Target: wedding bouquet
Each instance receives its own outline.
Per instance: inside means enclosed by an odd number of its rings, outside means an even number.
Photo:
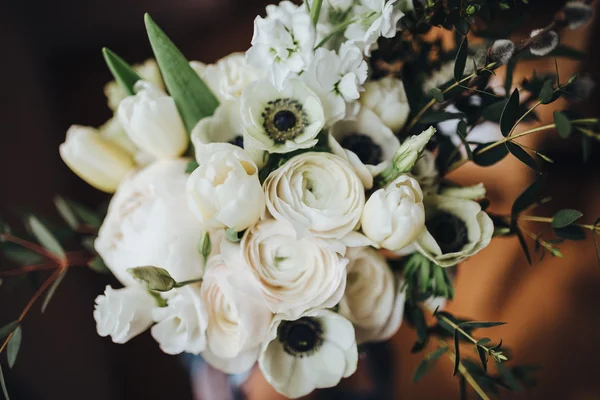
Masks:
[[[53,270],[19,318],[0,329],[10,366],[14,365],[21,341],[21,322],[38,297],[46,293],[43,309],[70,267],[86,264],[98,271],[108,270],[124,285],[97,296],[94,312],[98,333],[122,344],[147,330],[166,354],[197,354],[215,368],[229,374],[245,373],[257,363],[264,377],[278,392],[293,399],[336,384],[356,371],[360,352],[368,343],[389,340],[405,320],[418,331],[414,352],[430,349],[415,374],[415,382],[444,354],[454,360],[456,372],[484,399],[501,387],[511,389],[528,381],[525,366],[507,367],[501,341],[475,337],[472,330],[497,326],[503,322],[467,321],[442,310],[447,299],[453,299],[452,268],[485,248],[495,236],[517,236],[531,261],[526,236],[536,241],[536,250],[560,257],[559,241],[580,239],[588,229],[595,242],[599,224],[577,224],[582,214],[567,208],[550,217],[525,215],[539,203],[536,195],[542,179],[538,179],[515,201],[511,215],[491,215],[483,184],[460,188],[444,176],[469,162],[488,167],[511,154],[538,172],[552,159],[516,139],[538,132],[555,130],[562,138],[580,136],[587,158],[591,141],[600,139],[598,119],[579,116],[573,109],[554,113],[554,123],[522,131],[519,124],[536,122],[536,109],[563,97],[584,96],[590,81],[573,76],[565,80],[559,75],[534,75],[521,82],[513,82],[512,71],[520,60],[535,57],[581,57],[579,52],[559,44],[559,30],[579,28],[593,17],[590,3],[569,1],[549,26],[534,31],[520,44],[507,39],[518,24],[494,31],[487,28],[505,13],[521,15],[528,2],[501,0],[311,0],[298,5],[288,1],[266,7],[266,16],[256,17],[251,45],[247,52],[230,54],[213,65],[187,61],[149,15],[144,19],[156,60],[134,67],[106,48],[103,56],[115,78],[105,89],[114,117],[99,128],[72,125],[59,152],[66,165],[92,186],[113,195],[104,216],[68,199],[57,198],[56,205],[82,248],[66,252],[64,239],[33,215],[26,218],[29,234],[17,235],[2,223],[3,255],[22,266],[0,272],[6,278],[41,270]],[[556,238],[546,239],[523,227],[523,221],[551,222]],[[456,47],[448,49],[432,32],[454,31]],[[468,360],[460,350],[464,342],[474,346],[477,363]],[[487,371],[491,359],[497,376]]]

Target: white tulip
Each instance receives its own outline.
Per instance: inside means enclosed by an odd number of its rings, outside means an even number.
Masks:
[[[165,89],[164,84],[158,65],[154,59],[148,59],[142,64],[133,65],[134,71],[144,80],[150,82],[162,90]],[[127,94],[124,88],[117,82],[113,80],[105,85],[104,92],[107,98],[109,107],[112,111],[116,111],[121,101],[127,97]]]
[[[373,193],[366,202],[362,218],[362,230],[369,239],[386,249],[393,251],[399,250],[412,243],[424,230],[425,214],[423,203],[423,194],[417,181],[405,174],[392,181],[385,189],[380,189]]]
[[[91,185],[100,190],[110,193],[114,192],[127,173],[135,166],[132,156],[116,145],[101,137],[96,129],[74,125],[68,129],[65,142],[61,144],[59,148],[60,156],[67,166],[81,178]]]
[[[174,100],[160,89],[148,82],[138,81],[135,85],[136,95],[127,97],[120,103],[117,114],[121,124],[134,144],[139,148],[158,158],[171,158],[179,156],[186,151],[189,141],[188,134],[178,111]]]
[[[374,81],[370,81],[365,84],[365,92],[361,95],[360,100],[361,104],[376,113],[386,126],[395,132],[399,132],[404,126],[410,113],[410,108],[403,83],[400,79],[390,76]]]
[[[308,394],[316,389],[336,386],[342,378],[348,377],[356,371],[358,359],[358,353],[353,326],[350,322],[340,315],[328,310],[314,310],[303,315],[295,321],[288,321],[281,317],[274,320],[270,332],[270,339],[265,342],[259,360],[259,366],[264,377],[278,392],[289,398],[297,398]]]
[[[258,281],[270,309],[274,313],[283,313],[294,319],[310,308],[329,308],[335,306],[342,297],[345,286],[347,260],[342,258],[326,242],[310,237],[300,239],[288,224],[272,220],[263,220],[254,225],[243,237],[241,244],[244,259]]]
[[[149,293],[140,287],[133,286],[115,290],[110,286],[106,286],[104,294],[97,297],[95,301],[94,318],[96,322],[98,334],[103,337],[110,336],[115,343],[123,344],[143,332],[151,326],[152,322],[152,310],[155,305],[155,301]]]
[[[182,281],[198,278],[202,276],[204,264],[203,257],[197,249],[197,244],[204,234],[202,228],[187,206],[186,183],[189,175],[185,173],[187,159],[159,161],[132,175],[121,184],[110,202],[107,215],[100,229],[95,244],[95,248],[115,276],[125,285],[138,284],[126,269],[141,266],[156,266],[166,269],[175,280]]]
[[[172,290],[164,294],[168,305],[164,307],[155,307],[152,312],[153,319],[156,323],[151,329],[152,337],[159,343],[160,347],[165,353],[173,355],[185,352],[197,355],[206,349],[207,312],[200,296],[200,288],[195,285],[188,285],[181,288]]]
[[[402,284],[393,273],[384,257],[376,250],[370,247],[351,248],[345,256],[350,260],[347,269],[347,281],[345,294],[340,303],[338,312],[352,322],[355,327],[357,343],[361,344],[366,342],[387,340],[396,333],[402,323],[405,299],[405,293],[401,288]]]
[[[191,174],[187,183],[187,195],[189,208],[205,228],[229,228],[239,231],[246,229],[257,221],[263,212],[265,204],[264,196],[258,176],[258,168],[251,158],[243,149],[228,143],[216,143],[197,147],[197,159],[200,165]]]
[[[115,144],[132,156],[137,167],[138,166],[145,166],[156,160],[156,158],[150,154],[138,148],[130,139],[116,116],[114,116],[104,124],[98,128],[100,135],[104,138]]]

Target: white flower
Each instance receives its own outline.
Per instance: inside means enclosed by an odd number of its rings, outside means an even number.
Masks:
[[[268,151],[270,153],[285,153],[300,149],[312,148],[317,142],[317,136],[325,124],[325,118],[323,108],[318,96],[299,80],[293,79],[286,81],[281,92],[267,81],[258,81],[251,84],[244,90],[241,100],[241,114],[245,133],[252,140],[252,144],[255,148]]]
[[[185,173],[187,160],[181,160],[166,160],[154,163],[124,180],[110,202],[107,214],[95,243],[95,248],[113,273],[124,285],[138,284],[126,269],[141,266],[156,266],[166,269],[177,282],[202,277],[204,263],[203,258],[197,248],[197,244],[204,234],[202,228],[187,206],[186,183],[189,175]]]
[[[246,54],[248,64],[262,70],[266,70],[270,81],[276,87],[281,90],[285,81],[291,77],[305,70],[312,58],[315,45],[315,31],[310,16],[305,8],[297,6],[288,1],[282,1],[278,6],[269,4],[266,8],[267,18],[257,16],[254,22],[254,32],[252,40],[252,46]]]
[[[121,181],[134,165],[132,156],[116,145],[105,139],[93,128],[74,125],[68,129],[65,142],[60,145],[59,150],[61,158],[73,172],[95,188],[110,193],[114,192]]]
[[[191,66],[206,83],[217,97],[220,102],[234,100],[240,97],[245,87],[250,83],[259,79],[263,78],[264,74],[261,70],[255,68],[248,64],[244,53],[232,53],[213,64],[207,65],[194,61],[190,62]]]
[[[301,77],[313,91],[318,94],[324,109],[328,126],[344,117],[350,116],[362,89],[362,84],[366,81],[368,68],[367,63],[363,59],[362,53],[357,46],[349,42],[345,42],[341,47],[339,53],[323,48],[316,49],[315,56],[308,69]]]
[[[156,323],[151,329],[152,337],[159,343],[160,347],[165,353],[173,355],[185,352],[197,355],[206,349],[207,312],[200,296],[200,288],[195,285],[188,285],[181,288],[171,290],[164,295],[167,301],[167,307],[155,307],[152,312],[153,319]]]
[[[95,301],[94,318],[96,322],[98,334],[103,337],[110,336],[115,343],[123,344],[144,331],[150,327],[152,323],[152,308],[155,307],[155,301],[149,293],[140,287],[133,286],[115,290],[110,286],[106,286],[104,294],[97,297]]]
[[[484,198],[486,194],[486,189],[482,182],[476,185],[461,187],[444,187],[440,192],[440,196],[445,196],[465,199],[470,200],[478,200]]]
[[[366,189],[373,188],[373,178],[388,167],[401,144],[395,134],[379,118],[372,110],[362,107],[355,119],[348,119],[337,122],[332,128],[330,133],[335,141],[329,140],[333,153],[347,159],[357,173]]]
[[[477,202],[465,199],[442,196],[428,196],[424,201],[426,212],[426,229],[420,237],[416,240],[415,245],[418,251],[426,257],[441,266],[446,267],[452,266],[475,254],[488,245],[493,234],[494,226],[490,217],[483,211]]]
[[[376,113],[383,123],[393,131],[397,132],[401,130],[405,124],[410,113],[410,108],[402,80],[389,76],[382,79],[374,81],[370,81],[365,84],[365,92],[361,95],[360,100],[361,104]]]
[[[375,191],[366,202],[362,218],[362,230],[367,237],[384,248],[393,251],[399,250],[411,244],[424,230],[425,214],[423,203],[423,194],[417,181],[406,175],[402,175],[390,183],[386,188]]]
[[[138,148],[130,139],[116,116],[114,116],[104,124],[98,128],[100,135],[104,138],[115,144],[132,156],[137,166],[145,166],[156,160],[156,158],[150,154]]]
[[[339,256],[326,242],[310,237],[299,239],[289,225],[272,220],[263,220],[254,225],[244,236],[241,244],[244,260],[257,278],[268,305],[272,312],[285,314],[294,319],[310,308],[330,308],[337,304],[343,294],[346,278],[345,268],[347,261]]]
[[[358,21],[352,24],[345,30],[345,37],[354,42],[362,48],[366,56],[370,56],[371,50],[375,50],[377,41],[381,37],[392,38],[396,35],[398,22],[404,13],[394,6],[397,0],[360,0],[360,4],[354,7],[354,13],[360,16]]]
[[[326,43],[322,46],[329,49],[336,49],[340,47],[340,42],[344,41],[343,32],[335,33],[335,29],[342,25],[354,17],[352,11],[354,4],[354,0],[323,0],[316,29],[316,44],[320,43],[324,38],[329,37]],[[312,0],[308,2],[312,8]]]
[[[416,179],[425,195],[429,195],[436,194],[439,186],[439,181],[440,179],[433,153],[427,150],[423,150],[421,156],[414,166],[409,175]]]
[[[358,354],[354,331],[352,324],[340,315],[328,310],[314,310],[303,315],[298,320],[290,321],[277,317],[272,324],[270,338],[264,345],[259,360],[260,369],[266,380],[280,393],[289,398],[297,398],[308,394],[316,389],[336,386],[342,378],[348,377],[356,371],[358,359]]]
[[[242,149],[229,143],[215,143],[197,147],[197,160],[200,165],[193,171],[188,180],[186,188],[189,208],[205,228],[229,228],[239,231],[246,229],[257,221],[264,210],[265,202],[263,191],[258,176],[258,168],[247,153]]]
[[[311,235],[326,239],[342,239],[358,227],[365,200],[364,187],[347,162],[338,156],[321,152],[308,152],[295,156],[269,175],[264,184],[267,209],[276,220],[289,222],[300,237]]]
[[[367,342],[387,340],[396,333],[402,322],[404,310],[405,292],[401,290],[401,282],[397,279],[380,252],[370,247],[363,247],[350,249],[346,256],[350,260],[347,269],[347,281],[345,294],[340,303],[338,312],[352,322],[356,331],[356,340],[359,344]]]
[[[144,80],[150,82],[160,89],[165,90],[164,84],[158,65],[154,59],[148,59],[143,64],[133,65],[134,71]],[[105,85],[104,92],[107,98],[109,107],[112,111],[116,111],[121,101],[127,97],[126,91],[115,81],[111,81]]]
[[[128,97],[121,102],[117,114],[121,124],[134,144],[139,148],[158,158],[165,158],[176,157],[182,154],[187,148],[189,140],[187,132],[173,99],[155,86],[147,82],[139,81],[135,84],[136,95]]]

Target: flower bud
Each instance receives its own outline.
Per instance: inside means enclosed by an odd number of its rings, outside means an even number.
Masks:
[[[418,135],[410,137],[402,143],[395,156],[394,155],[393,163],[398,173],[403,173],[410,172],[422,153],[425,147],[437,130],[431,126],[430,128]]]
[[[132,157],[120,148],[105,139],[93,128],[73,125],[67,133],[65,142],[59,146],[60,156],[70,169],[89,184],[98,189],[113,194],[121,181],[134,165]]]
[[[581,27],[591,20],[593,16],[593,9],[591,5],[582,2],[574,1],[570,1],[565,5],[564,10],[565,18],[569,28],[573,30]]]
[[[505,39],[501,39],[495,41],[488,51],[488,62],[492,63],[496,63],[497,66],[505,65],[509,62],[513,55],[515,50],[515,45],[511,40]]]
[[[175,288],[177,283],[171,276],[168,271],[162,268],[150,266],[141,266],[143,267],[129,268],[127,271],[137,280],[146,284],[147,288],[154,291],[165,292]]]
[[[187,132],[173,99],[151,83],[139,80],[135,85],[136,95],[128,97],[121,102],[118,109],[118,116],[119,120],[132,142],[141,149],[158,158],[172,158],[181,155],[187,148],[189,139]]]
[[[530,50],[533,55],[540,56],[544,56],[548,54],[554,50],[557,46],[559,42],[559,38],[558,34],[554,31],[550,31],[542,33],[543,29],[531,31],[530,37],[535,39],[530,46]]]

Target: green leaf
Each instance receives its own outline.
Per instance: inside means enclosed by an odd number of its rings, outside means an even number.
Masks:
[[[491,342],[491,339],[486,337],[478,340],[476,344],[482,346],[483,346]]]
[[[464,322],[459,324],[460,327],[464,329],[490,328],[491,327],[499,326],[504,325],[507,323],[505,322],[495,322],[497,321],[490,322],[486,321],[482,322],[478,321],[467,321],[469,322]]]
[[[534,158],[529,155],[521,146],[515,143],[511,142],[506,142],[505,144],[509,152],[522,162],[527,166],[535,171],[537,171],[539,167],[537,163]]]
[[[42,304],[41,308],[41,312],[44,313],[51,300],[59,286],[64,279],[68,271],[68,268],[64,268],[46,292]]]
[[[460,348],[459,344],[460,340],[459,337],[460,333],[458,330],[454,330],[454,336],[455,356],[454,365],[453,376],[457,376],[456,375],[459,369],[460,363]]]
[[[569,240],[577,241],[581,241],[586,239],[586,232],[580,227],[572,225],[562,228],[553,228],[555,234],[561,238]]]
[[[487,364],[488,360],[487,356],[487,352],[484,348],[479,345],[476,345],[476,349],[480,359],[482,367],[485,373],[486,371],[487,373]]]
[[[513,204],[512,209],[512,213],[513,219],[521,212],[527,208],[534,203],[538,195],[541,188],[545,182],[545,178],[539,177],[527,188],[519,195]]]
[[[413,382],[416,383],[430,370],[432,363],[436,361],[449,350],[447,347],[441,347],[432,352],[426,357],[424,358],[418,366],[413,377]]]
[[[189,174],[191,174],[195,169],[199,167],[199,165],[197,161],[195,160],[191,160],[187,163],[186,167],[185,172]]]
[[[40,255],[30,250],[16,245],[8,246],[3,249],[4,256],[9,260],[19,265],[27,265],[40,263],[45,259]]]
[[[63,219],[72,230],[76,230],[79,226],[79,222],[77,217],[67,202],[61,196],[56,196],[54,199],[54,204],[58,212]]]
[[[557,212],[554,216],[552,222],[552,228],[564,228],[570,225],[582,217],[584,215],[580,211],[572,209],[564,209]]]
[[[505,81],[504,87],[507,94],[511,92],[510,91],[512,87],[514,71],[518,62],[517,58],[513,57],[507,64],[506,66]]]
[[[444,101],[444,95],[442,91],[438,88],[433,88],[429,91],[429,95],[435,99],[436,101],[440,103]]]
[[[500,126],[502,134],[506,137],[510,132],[518,119],[520,99],[519,90],[515,89],[510,97],[503,110],[500,120]]]
[[[499,101],[488,106],[482,111],[483,118],[489,121],[494,122],[499,122],[503,111],[508,101],[508,99]]]
[[[172,278],[168,271],[162,268],[151,266],[144,266],[142,267],[130,268],[126,271],[131,274],[134,278],[142,282],[146,283],[148,289],[160,292],[165,292],[174,288],[177,282]]]
[[[5,400],[10,400],[10,398],[7,390],[6,383],[4,377],[2,368],[0,363],[0,385],[2,389],[3,394],[5,398]]]
[[[554,118],[554,122],[556,126],[557,131],[560,137],[564,139],[568,138],[572,132],[572,123],[565,113],[556,110],[553,114]]]
[[[465,36],[459,48],[455,59],[454,72],[454,77],[457,82],[461,80],[465,70],[468,52],[468,41]]]
[[[529,265],[533,264],[532,263],[532,260],[529,249],[527,245],[527,243],[521,231],[517,228],[515,231],[525,256],[527,260]]]
[[[27,218],[26,222],[32,233],[36,238],[41,245],[49,251],[56,255],[60,259],[65,259],[66,255],[64,250],[58,241],[50,231],[35,217],[35,216],[31,215]]]
[[[21,345],[22,337],[22,330],[19,325],[15,330],[7,346],[7,354],[8,364],[11,369],[16,361],[19,350]]]
[[[552,102],[554,97],[554,92],[553,81],[550,79],[545,81],[540,92],[539,97],[539,101],[543,104],[548,104]]]
[[[473,160],[473,154],[469,143],[468,143],[466,138],[467,134],[467,124],[462,120],[458,123],[457,129],[457,133],[462,142],[467,154],[467,158],[470,160]]]
[[[0,339],[2,339],[6,337],[12,333],[19,326],[19,322],[20,321],[16,320],[7,324],[0,328]]]
[[[312,4],[312,6],[309,12],[310,12],[312,23],[313,21],[313,26],[317,26],[322,5],[322,0],[314,0]]]
[[[481,150],[486,148],[495,142],[480,144],[476,149],[473,154],[473,160],[477,165],[485,167],[493,165],[505,158],[508,153],[507,147],[502,145],[498,145],[482,153],[480,153]]]
[[[167,36],[156,24],[148,14],[145,14],[145,22],[147,31],[154,54],[169,92],[175,102],[187,129],[189,133],[200,120],[213,114],[219,103],[216,97],[205,83],[192,68],[188,61]]]
[[[94,228],[98,228],[102,225],[103,217],[96,212],[89,208],[81,204],[71,200],[65,200],[75,215],[86,225],[88,225]]]
[[[466,116],[462,113],[455,113],[443,111],[430,111],[420,118],[419,123],[427,125],[437,124],[437,123],[449,120],[457,119],[461,119]]]
[[[141,79],[139,75],[134,70],[131,65],[124,61],[123,59],[107,48],[103,48],[102,50],[104,58],[113,76],[118,83],[125,91],[129,95],[135,95],[134,88],[135,83]]]
[[[110,270],[106,265],[103,260],[100,256],[95,256],[92,260],[88,262],[88,267],[95,272],[105,274],[111,274]]]

